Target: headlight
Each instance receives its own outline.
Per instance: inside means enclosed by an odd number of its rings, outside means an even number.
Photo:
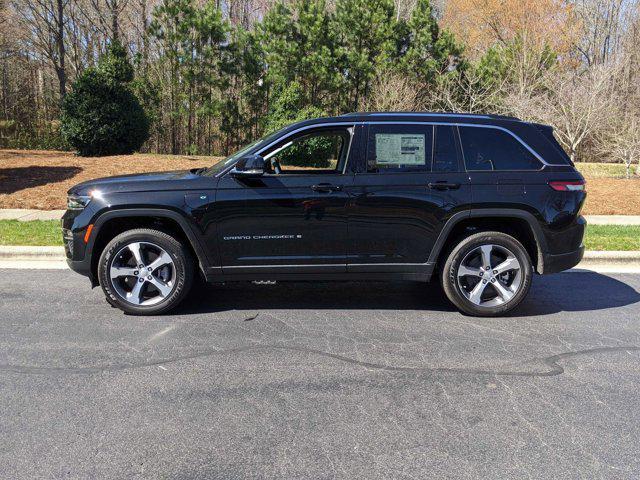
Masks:
[[[90,201],[92,197],[91,196],[73,195],[68,195],[67,200],[67,208],[71,210],[81,210],[85,208]]]

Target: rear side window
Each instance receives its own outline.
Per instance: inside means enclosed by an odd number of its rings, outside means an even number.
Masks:
[[[433,140],[433,125],[393,125],[374,125],[370,126],[367,153],[367,173],[428,172],[431,168]]]
[[[462,148],[467,170],[475,171],[528,170],[539,170],[542,166],[539,160],[520,142],[507,132],[493,128],[471,127],[459,127]]]
[[[459,168],[459,156],[454,127],[452,126],[439,125],[435,127],[435,139],[432,172],[457,172]]]

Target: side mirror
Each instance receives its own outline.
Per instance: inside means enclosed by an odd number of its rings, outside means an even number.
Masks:
[[[231,175],[237,178],[253,178],[262,176],[266,170],[266,162],[264,158],[259,155],[249,155],[239,159],[235,166],[231,171]]]

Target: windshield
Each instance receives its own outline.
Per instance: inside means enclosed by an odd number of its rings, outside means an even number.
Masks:
[[[209,176],[215,176],[237,160],[255,148],[268,143],[281,134],[286,129],[282,129],[264,136],[247,145],[230,156],[206,169],[202,174]]]

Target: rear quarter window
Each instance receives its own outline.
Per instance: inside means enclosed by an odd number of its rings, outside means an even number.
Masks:
[[[514,137],[505,131],[494,128],[478,127],[459,127],[462,148],[467,171],[498,171],[521,170],[539,170],[543,166],[533,153]]]

